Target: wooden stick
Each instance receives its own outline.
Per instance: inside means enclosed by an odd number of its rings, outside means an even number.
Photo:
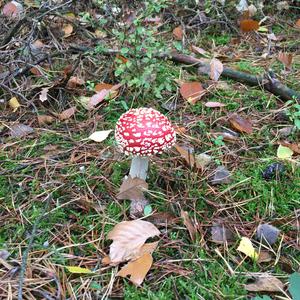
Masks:
[[[257,76],[253,75],[247,73],[234,70],[224,66],[224,69],[221,75],[222,77],[232,79],[236,81],[244,83],[251,86],[259,86],[273,94],[279,97],[285,101],[291,100],[294,98],[300,102],[300,93],[290,88],[283,84],[275,78],[275,74],[271,71],[267,72],[266,74]],[[201,60],[191,56],[180,54],[176,52],[173,52],[169,55],[163,55],[164,58],[173,60],[175,62],[182,63],[195,66],[196,67],[205,67],[209,68],[209,64],[206,63]],[[198,73],[201,73],[198,68]]]

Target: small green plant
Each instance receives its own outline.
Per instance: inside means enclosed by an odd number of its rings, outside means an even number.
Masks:
[[[115,76],[120,78],[122,82],[126,83],[130,86],[138,88],[147,92],[152,91],[156,97],[162,98],[162,90],[172,91],[175,89],[174,84],[168,70],[168,67],[157,57],[162,53],[167,52],[167,45],[161,40],[156,27],[145,23],[146,18],[154,17],[161,9],[166,7],[168,2],[167,0],[154,1],[145,1],[145,10],[140,13],[135,19],[132,24],[135,28],[133,32],[127,33],[114,29],[112,32],[121,44],[120,54],[123,56],[116,59],[117,66],[115,72]]]
[[[291,106],[287,109],[287,114],[292,122],[293,122],[295,126],[299,131],[300,129],[300,105],[295,99],[290,101],[289,100],[286,104]]]

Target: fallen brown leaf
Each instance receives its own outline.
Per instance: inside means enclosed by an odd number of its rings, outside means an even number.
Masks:
[[[58,114],[58,118],[62,121],[66,120],[72,117],[76,112],[76,107],[71,107],[71,108],[64,110],[62,113]]]
[[[245,19],[240,21],[240,27],[241,31],[246,32],[255,31],[259,29],[259,22],[252,19]]]
[[[251,124],[250,120],[246,119],[235,113],[230,116],[229,121],[232,127],[238,131],[244,133],[250,134],[253,132],[252,123]]]
[[[192,222],[187,212],[182,210],[181,211],[181,216],[183,219],[184,224],[186,227],[189,233],[191,240],[194,242],[196,238],[196,235],[197,231]]]
[[[202,55],[206,55],[207,53],[208,52],[203,49],[199,47],[192,45],[191,44],[191,49],[194,53]]]
[[[272,260],[272,256],[270,252],[265,250],[263,250],[259,252],[259,256],[257,261],[258,263],[269,262]]]
[[[140,220],[135,220],[131,221],[125,221],[118,224],[110,231],[108,235],[108,239],[114,240],[110,247],[110,251],[109,255],[111,263],[115,264],[132,259],[138,257],[142,250],[141,249],[147,239],[151,237],[158,236],[161,232],[151,223],[146,221]]]
[[[207,101],[204,105],[207,107],[212,108],[216,108],[225,107],[226,105],[226,104],[218,102],[210,101],[208,103]]]
[[[204,95],[206,91],[205,90],[202,86],[200,82],[184,82],[180,87],[180,93],[182,97],[190,103],[193,104],[195,104],[197,100],[198,100]]]
[[[137,178],[131,178],[131,176],[128,176],[123,182],[117,195],[117,199],[124,200],[126,199],[134,201],[138,201],[144,199],[143,190],[147,190],[148,186],[148,184],[142,179],[135,177]]]
[[[295,27],[298,28],[300,28],[300,19],[298,19],[295,23]]]
[[[265,274],[256,278],[256,280],[254,283],[248,284],[245,285],[245,289],[249,291],[258,292],[279,292],[283,290],[284,286],[282,282],[277,278],[269,274]]]
[[[121,269],[117,274],[117,276],[126,277],[130,274],[129,280],[133,283],[138,286],[141,285],[145,277],[150,269],[152,265],[153,261],[152,255],[148,253],[146,253],[141,257],[136,260],[130,262]]]

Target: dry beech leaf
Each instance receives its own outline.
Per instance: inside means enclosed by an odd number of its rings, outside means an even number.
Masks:
[[[202,86],[200,82],[186,82],[180,85],[180,93],[182,97],[190,103],[193,104],[195,104],[197,100],[198,100],[205,94],[205,90]]]
[[[39,124],[40,125],[49,124],[53,123],[54,119],[55,118],[49,115],[38,115],[37,119]]]
[[[27,125],[23,124],[15,124],[9,127],[10,131],[10,135],[14,138],[19,138],[24,137],[33,132],[34,132],[34,129],[31,127]]]
[[[119,54],[116,54],[116,59],[120,60],[123,64],[126,64],[128,61],[128,59],[123,56]]]
[[[172,32],[175,39],[178,40],[182,40],[183,38],[183,31],[181,26],[177,26],[179,27],[174,28],[173,32]]]
[[[19,3],[15,1],[11,1],[4,5],[3,9],[2,10],[2,14],[8,17],[15,18],[19,17],[20,15],[23,11],[23,6]]]
[[[68,80],[67,87],[73,89],[71,88],[76,88],[77,86],[81,86],[85,84],[85,81],[82,79],[76,76],[70,76],[72,77]]]
[[[219,81],[218,80],[222,73],[224,68],[222,62],[219,60],[215,58],[213,58],[210,63],[210,78],[215,81]]]
[[[226,104],[218,102],[208,101],[210,102],[206,102],[204,105],[207,107],[212,108],[218,108],[225,107],[226,105]]]
[[[181,216],[183,219],[184,224],[186,227],[189,233],[191,240],[194,242],[196,238],[196,235],[197,231],[192,222],[187,212],[182,210],[181,211]]]
[[[277,59],[282,63],[283,63],[286,68],[289,69],[290,69],[292,65],[293,55],[292,53],[279,52]]]
[[[13,109],[13,113],[14,112],[21,106],[17,98],[15,97],[14,97],[10,99],[8,103],[9,103],[9,106]]]
[[[269,274],[265,274],[256,278],[255,282],[250,284],[246,284],[245,287],[246,290],[256,292],[278,292],[283,291],[284,287],[284,284],[277,278]]]
[[[230,116],[229,121],[232,127],[236,130],[242,133],[244,133],[251,134],[253,131],[252,124],[250,121],[250,120],[244,118],[235,113]]]
[[[295,27],[298,28],[300,28],[300,19],[298,19],[295,23]]]
[[[39,96],[39,100],[42,102],[43,102],[47,101],[48,97],[49,87],[46,87],[42,89]]]
[[[128,199],[134,201],[138,201],[144,199],[143,191],[148,189],[148,185],[144,180],[137,177],[133,178],[129,175],[123,182],[117,195],[117,199],[123,200]]]
[[[245,19],[240,21],[240,29],[244,32],[246,32],[255,31],[259,29],[259,22],[252,19]]]
[[[107,238],[113,240],[113,242],[110,246],[110,251],[109,256],[112,264],[115,264],[135,258],[139,255],[142,247],[145,243],[147,239],[151,237],[158,236],[161,232],[151,223],[146,221],[140,220],[134,220],[130,221],[124,221],[118,224],[110,231]]]
[[[76,111],[76,107],[71,107],[71,108],[64,110],[62,113],[58,114],[58,118],[62,121],[66,120],[70,118],[74,115]]]
[[[152,258],[151,254],[146,253],[141,257],[135,260],[130,262],[121,269],[117,274],[117,276],[126,277],[130,274],[129,280],[133,283],[138,286],[141,285],[144,279],[151,267],[153,262],[153,258]]]

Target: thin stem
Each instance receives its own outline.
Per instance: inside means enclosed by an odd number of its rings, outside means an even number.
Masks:
[[[132,160],[129,175],[133,178],[137,177],[141,179],[146,180],[149,162],[149,158],[148,157],[134,156]]]

